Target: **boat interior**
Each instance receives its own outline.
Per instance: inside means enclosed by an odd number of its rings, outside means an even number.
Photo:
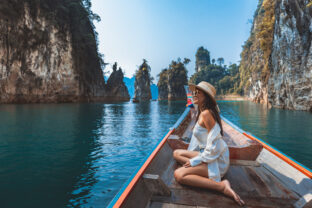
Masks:
[[[222,119],[222,124],[224,132],[224,139],[229,146],[230,154],[230,167],[223,179],[228,179],[232,187],[246,203],[245,207],[312,207],[312,203],[310,198],[312,184],[311,179],[276,156],[264,148],[262,144],[245,136]],[[192,134],[192,129],[195,124],[195,119],[189,113],[166,141],[155,157],[144,172],[143,176],[139,179],[134,188],[123,204],[123,207],[175,208],[208,207],[240,207],[234,200],[216,191],[188,186],[179,184],[174,177],[174,170],[180,167],[173,157],[173,151],[176,149],[187,149],[189,140]]]

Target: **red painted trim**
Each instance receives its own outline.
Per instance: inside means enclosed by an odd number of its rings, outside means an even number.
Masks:
[[[147,168],[160,150],[166,142],[168,137],[174,132],[174,129],[171,129],[159,144],[154,150],[148,158],[143,165],[139,170],[132,180],[126,188],[113,207],[116,208],[120,208],[123,203],[129,195],[136,184]]]
[[[299,171],[307,176],[307,177],[312,178],[312,172],[306,169],[295,162],[286,156],[282,154],[258,139],[244,132],[243,133],[244,135],[253,140],[255,140],[262,144],[265,149],[266,149],[284,161],[290,165],[295,168]]]

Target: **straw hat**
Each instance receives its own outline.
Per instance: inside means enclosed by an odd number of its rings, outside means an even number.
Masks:
[[[190,83],[188,84],[191,91],[195,91],[196,89],[197,88],[203,91],[207,94],[210,95],[211,98],[215,100],[216,90],[214,87],[214,86],[207,82],[203,81],[198,84],[196,85]],[[220,111],[220,110],[217,104],[216,108],[219,113]]]

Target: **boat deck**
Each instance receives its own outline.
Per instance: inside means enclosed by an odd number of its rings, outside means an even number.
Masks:
[[[245,158],[244,160],[231,159],[231,165],[227,174],[223,177],[229,180],[233,189],[238,193],[245,202],[247,207],[293,207],[293,204],[301,197],[285,186],[278,178],[262,165],[255,160],[261,150],[261,148],[257,154],[256,151],[250,152],[245,148],[242,152],[246,153],[246,150],[250,159]],[[166,161],[167,167],[154,166],[154,170],[150,169],[146,172],[153,173],[158,172],[158,173],[171,192],[171,196],[161,196],[153,195],[148,206],[151,208],[158,208],[163,207],[167,208],[188,207],[239,207],[232,199],[222,194],[212,190],[208,190],[179,184],[174,177],[174,170],[181,166],[176,162],[172,156],[172,144],[171,147],[165,145],[163,149],[163,154],[158,154],[163,157],[158,161]],[[223,121],[224,139],[230,148],[236,149],[243,148],[249,145],[253,142],[245,136],[237,131],[226,123]],[[183,135],[187,134],[187,130],[191,130],[192,123],[183,133]],[[179,135],[172,135],[171,138],[178,136]],[[246,158],[246,155],[241,156]],[[157,170],[163,170],[160,172]]]
[[[233,161],[228,172],[227,173],[224,178],[228,179],[231,183],[232,188],[237,192],[249,207],[294,207],[292,206],[299,198],[299,196],[284,186],[281,181],[266,169],[256,162]],[[233,200],[215,191],[181,185],[175,181],[173,174],[174,170],[180,166],[176,162],[172,160],[169,165],[165,173],[170,175],[166,185],[171,189],[171,196],[153,196],[149,207],[154,208],[165,207],[167,208],[180,207],[239,207]]]
[[[232,187],[246,203],[245,207],[269,208],[282,207],[312,207],[312,180],[304,174],[292,166],[263,147],[258,141],[249,138],[236,127],[222,121],[224,136],[223,138],[228,145],[230,152],[230,167],[224,178],[229,180]],[[210,207],[240,207],[234,200],[221,193],[211,190],[193,187],[180,184],[174,179],[174,171],[181,166],[173,159],[173,151],[176,149],[185,149],[189,146],[186,138],[190,138],[192,134],[192,129],[195,124],[194,117],[188,114],[179,124],[173,131],[168,133],[149,158],[154,158],[146,162],[147,165],[142,167],[138,172],[136,181],[132,179],[132,185],[128,185],[128,195],[124,194],[124,202],[122,197],[119,198],[123,207],[169,208]]]

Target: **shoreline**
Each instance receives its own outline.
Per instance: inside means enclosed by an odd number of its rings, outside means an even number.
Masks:
[[[237,101],[243,101],[247,100],[245,101],[250,100],[246,97],[238,95],[229,94],[227,95],[218,95],[215,97],[217,101],[218,100],[222,100]]]

